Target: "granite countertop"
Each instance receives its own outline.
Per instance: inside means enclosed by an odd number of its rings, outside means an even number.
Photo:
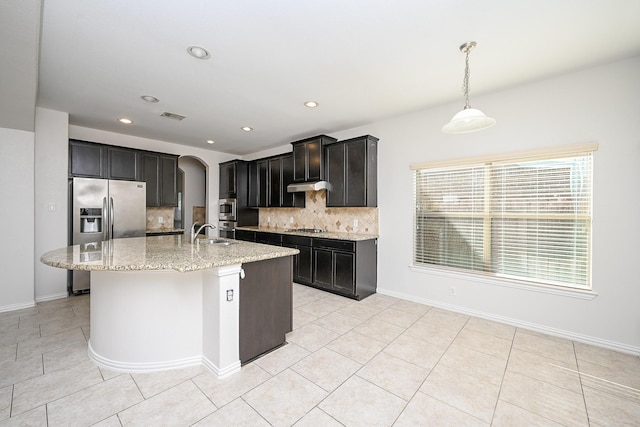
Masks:
[[[45,264],[53,267],[76,270],[109,271],[164,270],[175,270],[179,272],[189,272],[294,255],[300,252],[296,249],[225,239],[221,239],[232,243],[228,245],[192,244],[182,235],[127,238],[71,246],[50,251],[42,255],[40,260]]]
[[[288,229],[278,228],[270,228],[255,226],[241,226],[236,228],[237,230],[241,230],[272,233],[319,238],[350,241],[359,241],[375,239],[379,237],[377,234],[351,233],[341,232],[323,232],[319,233],[296,231],[289,231]]]

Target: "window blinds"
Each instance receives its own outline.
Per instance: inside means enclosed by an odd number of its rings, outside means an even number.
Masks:
[[[414,168],[414,263],[454,268],[544,284],[590,289],[591,242],[592,154],[597,144],[564,151],[555,150],[547,152],[524,153],[521,159],[514,155],[493,158],[471,159],[465,162],[438,163],[431,167]]]

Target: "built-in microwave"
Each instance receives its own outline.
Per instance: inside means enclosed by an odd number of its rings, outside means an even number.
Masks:
[[[236,221],[236,199],[219,199],[219,220],[224,221]]]

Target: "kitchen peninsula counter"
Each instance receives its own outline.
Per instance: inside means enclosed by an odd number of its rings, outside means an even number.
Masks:
[[[90,320],[91,334],[88,346],[89,357],[99,365],[115,371],[135,373],[163,370],[203,364],[221,379],[238,372],[242,363],[285,343],[285,335],[292,327],[292,256],[299,253],[297,249],[223,239],[226,244],[191,243],[182,235],[117,239],[76,245],[47,252],[40,258],[43,263],[56,268],[89,270],[91,275],[91,303]]]
[[[75,270],[106,271],[174,270],[183,273],[294,255],[299,252],[295,249],[238,241],[230,239],[220,239],[231,243],[227,245],[200,243],[195,245],[190,243],[187,236],[181,235],[142,237],[119,239],[71,246],[54,250],[42,255],[41,260],[44,264],[54,267]]]
[[[328,231],[316,232],[309,232],[290,229],[269,227],[249,226],[236,227],[237,230],[271,233],[289,235],[322,238],[337,240],[354,241],[361,241],[375,239],[379,238],[378,234],[359,233],[335,232]]]

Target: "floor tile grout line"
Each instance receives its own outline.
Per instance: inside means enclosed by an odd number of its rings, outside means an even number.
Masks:
[[[490,425],[493,425],[498,405],[499,404],[505,377],[508,369],[509,363],[513,349],[517,328],[516,328],[511,339],[511,342],[508,354],[507,359],[506,359],[498,392],[498,396],[497,396],[492,415]]]

